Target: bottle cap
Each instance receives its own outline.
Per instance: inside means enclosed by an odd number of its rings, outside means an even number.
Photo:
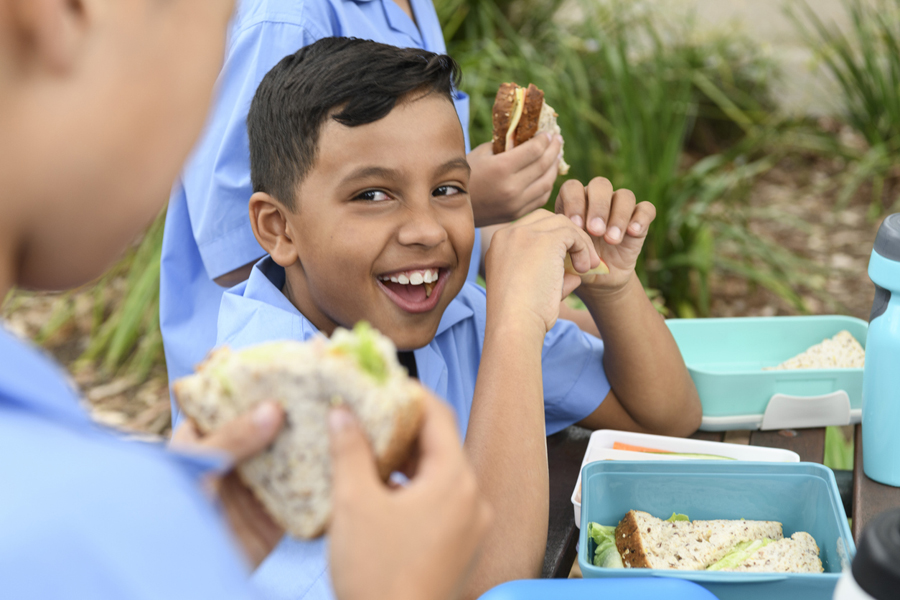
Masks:
[[[894,213],[885,218],[877,233],[876,239],[874,245],[874,250],[883,257],[895,261],[900,261],[900,213]]]
[[[900,509],[894,509],[880,514],[867,524],[860,537],[857,553],[852,564],[852,575],[856,582],[864,591],[877,600],[886,600],[896,598],[900,585]]]

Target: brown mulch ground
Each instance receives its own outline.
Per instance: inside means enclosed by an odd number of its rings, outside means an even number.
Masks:
[[[752,207],[767,207],[770,217],[751,221],[751,229],[758,237],[772,240],[809,259],[812,263],[826,267],[821,275],[811,275],[809,284],[800,290],[810,312],[817,314],[841,313],[867,319],[875,290],[866,273],[872,245],[880,220],[866,219],[869,202],[864,188],[845,210],[835,211],[836,179],[842,167],[837,161],[807,157],[791,157],[784,160],[754,183],[748,201]],[[14,294],[3,306],[2,315],[10,329],[21,336],[34,339],[55,312],[67,307],[75,317],[42,344],[71,370],[82,389],[96,419],[106,424],[130,431],[159,436],[169,432],[169,400],[164,366],[159,365],[145,382],[105,373],[92,364],[80,365],[76,361],[87,346],[93,320],[94,298],[90,289],[70,294]],[[712,316],[764,316],[798,314],[795,308],[772,293],[736,278],[720,277],[711,280]],[[123,280],[116,280],[103,290],[107,305],[122,295]],[[802,230],[777,215],[799,219],[805,224]]]

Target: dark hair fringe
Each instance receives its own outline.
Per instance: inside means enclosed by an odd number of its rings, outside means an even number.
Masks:
[[[399,100],[413,92],[436,93],[451,101],[461,78],[459,65],[448,56],[412,48],[403,49],[367,40],[333,37],[322,39],[281,60],[262,80],[252,101],[247,120],[253,190],[268,193],[293,211],[296,187],[314,164],[321,127],[329,116],[345,126],[353,127],[378,121],[391,112]]]

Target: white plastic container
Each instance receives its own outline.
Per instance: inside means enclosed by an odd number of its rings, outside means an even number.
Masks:
[[[720,456],[736,460],[758,462],[800,462],[800,456],[792,451],[781,449],[680,438],[613,430],[599,430],[592,433],[581,467],[592,462],[608,460],[648,461],[671,460],[692,460],[688,457],[625,451],[612,449],[615,442],[678,453],[705,454]],[[571,498],[576,526],[580,527],[581,517],[581,475],[580,473]]]

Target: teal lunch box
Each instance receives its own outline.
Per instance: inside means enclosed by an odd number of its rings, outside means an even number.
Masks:
[[[842,569],[849,566],[856,551],[833,474],[827,467],[812,463],[778,463],[695,461],[604,462],[587,464],[582,471],[583,491],[578,560],[584,578],[665,577],[689,580],[701,585],[721,600],[822,600],[831,598]],[[800,530],[813,536],[820,550],[820,557],[825,572],[820,574],[752,573],[603,568],[593,566],[594,542],[587,534],[589,521],[614,526],[630,510],[641,510],[664,519],[675,512],[687,515],[692,520],[728,519],[773,520],[782,522],[785,538]]]
[[[628,580],[617,579],[594,580],[576,579],[550,579],[520,580],[504,583],[490,590],[481,596],[481,600],[549,600],[570,599],[673,600],[716,600],[714,596],[701,587],[688,581],[658,578],[632,578]]]
[[[717,431],[740,429],[782,429],[858,423],[861,418],[863,369],[824,369],[762,370],[778,365],[845,329],[865,348],[867,323],[857,318],[842,316],[800,316],[699,319],[675,319],[666,321],[682,354],[698,391],[703,407],[702,430]]]

